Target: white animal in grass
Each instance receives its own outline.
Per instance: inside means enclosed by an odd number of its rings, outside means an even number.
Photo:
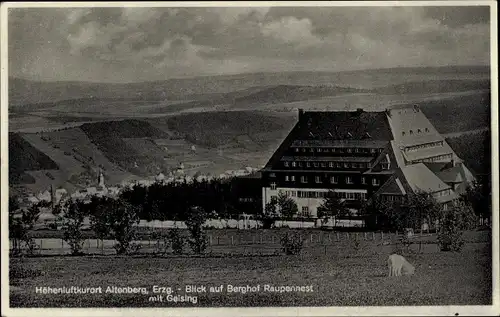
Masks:
[[[415,267],[406,260],[403,256],[397,254],[393,254],[389,256],[388,261],[389,276],[400,276],[404,274],[405,275],[413,275],[415,272]]]

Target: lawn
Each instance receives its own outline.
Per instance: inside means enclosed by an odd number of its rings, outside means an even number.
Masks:
[[[357,249],[351,241],[324,244],[306,243],[302,254],[291,256],[269,253],[265,256],[235,252],[233,256],[218,257],[219,251],[229,251],[237,246],[216,246],[213,254],[200,257],[186,256],[176,257],[169,255],[162,257],[146,256],[54,256],[10,259],[11,268],[21,268],[40,273],[30,277],[10,279],[11,307],[189,307],[217,306],[221,307],[248,306],[302,306],[417,305],[491,305],[491,245],[487,243],[467,243],[461,253],[439,252],[436,244],[425,244],[420,253],[411,253],[406,256],[416,267],[416,274],[409,277],[387,278],[386,257],[393,252],[394,246],[374,241],[362,241]],[[197,303],[150,302],[153,285],[171,287],[176,295],[197,295]],[[63,286],[102,287],[103,294],[35,294],[35,287],[59,287]],[[276,293],[262,290],[266,284],[280,286],[312,286],[313,292],[298,292]],[[133,287],[146,287],[150,294],[104,294],[106,286]],[[217,293],[185,294],[185,286],[191,284],[209,287],[224,285],[224,291]],[[227,285],[242,286],[260,286],[260,292],[236,293],[227,293]]]

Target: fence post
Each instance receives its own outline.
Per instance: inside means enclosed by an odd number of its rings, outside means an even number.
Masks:
[[[328,241],[331,242],[331,235],[329,232],[328,237]]]
[[[339,234],[340,233],[336,232],[336,241],[339,241]]]
[[[313,234],[310,234],[310,243],[313,243]]]
[[[324,252],[326,256],[327,253],[327,248],[325,243],[324,248]]]
[[[384,234],[382,230],[381,235],[381,239],[383,242],[384,238]]]
[[[368,233],[364,232],[364,240],[367,240],[367,234]]]
[[[231,245],[234,245],[234,237],[235,236],[231,235]]]
[[[221,244],[220,243],[220,236],[217,236],[217,245]]]
[[[261,232],[260,239],[260,244],[263,244],[263,236]]]
[[[61,253],[64,249],[64,239],[61,238]]]
[[[372,232],[372,240],[375,241],[375,232]]]

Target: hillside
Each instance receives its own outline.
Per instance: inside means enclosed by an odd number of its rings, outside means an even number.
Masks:
[[[236,141],[237,136],[246,135],[251,138],[260,134],[271,134],[285,130],[295,118],[280,118],[257,112],[245,111],[232,111],[230,112],[219,112],[193,113],[169,117],[166,122],[169,128],[178,132],[184,135],[186,139],[193,143],[209,147],[215,147],[229,144]]]
[[[285,103],[290,103],[292,102],[318,99],[345,94],[361,93],[367,90],[357,89],[347,87],[329,86],[324,85],[320,86],[309,86],[279,85],[268,87],[255,87],[239,91],[221,94],[213,94],[212,98],[168,105],[154,109],[153,113],[166,113],[186,109],[204,108],[218,106],[227,106],[230,108],[249,107],[255,105]],[[202,96],[196,96],[199,98]]]
[[[491,98],[490,93],[484,92],[484,93],[438,100],[434,100],[418,103],[424,113],[427,117],[440,133],[449,133],[453,132],[473,130],[490,126],[491,116],[490,110]]]
[[[169,134],[153,126],[147,122],[138,120],[124,120],[122,121],[116,121],[89,123],[83,124],[81,128],[90,140],[110,161],[124,169],[134,174],[141,175],[149,175],[157,173],[161,170],[168,168],[168,165],[163,164],[163,159],[164,153],[163,149],[156,144],[154,140],[157,139],[169,138]]]
[[[9,181],[14,184],[19,183],[32,183],[35,181],[33,177],[25,173],[28,171],[51,170],[56,170],[60,168],[56,163],[45,154],[34,147],[20,136],[19,134],[13,133],[9,133]]]
[[[472,171],[478,174],[484,174],[491,175],[491,136],[490,131],[485,131],[487,132],[476,133],[458,136],[459,137],[447,138],[446,140],[456,153]]]
[[[270,87],[283,85],[302,86],[308,86],[331,85],[364,89],[394,85],[406,82],[433,80],[454,80],[485,79],[490,77],[489,67],[473,66],[450,66],[442,67],[377,69],[339,72],[296,72],[274,73],[251,73],[231,75],[209,76],[204,76],[193,78],[182,78],[159,81],[121,84],[111,83],[65,82],[41,82],[15,78],[9,78],[9,106],[14,107],[25,104],[43,103],[82,98],[95,98],[99,99],[114,98],[157,100],[189,100],[212,99],[213,94],[227,93],[254,87]]]
[[[411,81],[400,84],[377,88],[373,89],[371,92],[385,94],[409,94],[432,93],[442,93],[477,90],[490,90],[490,81],[486,79],[484,80],[441,80]]]

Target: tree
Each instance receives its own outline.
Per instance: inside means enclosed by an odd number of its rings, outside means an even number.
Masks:
[[[83,247],[84,239],[82,233],[82,229],[85,217],[88,215],[85,210],[77,201],[69,200],[65,200],[61,205],[62,222],[63,234],[63,238],[69,245],[71,249],[71,253],[74,255],[80,255]]]
[[[421,191],[416,191],[418,192],[408,194],[406,198],[400,206],[403,218],[403,223],[405,228],[410,227],[415,229],[420,228],[425,220],[430,224],[434,220],[439,218],[442,211],[442,207],[431,194]]]
[[[327,223],[329,219],[335,217],[344,216],[350,214],[349,209],[345,206],[345,201],[338,198],[334,191],[329,191],[322,204],[318,208],[318,218],[322,219],[323,224]]]
[[[293,199],[282,192],[278,193],[277,203],[280,212],[282,216],[283,217],[288,219],[293,217],[294,215],[298,213],[298,209],[297,205]]]
[[[189,209],[186,221],[185,222],[187,227],[190,234],[190,238],[188,240],[189,245],[195,254],[202,254],[205,250],[207,246],[207,240],[206,235],[203,229],[203,225],[207,219],[207,214],[203,208],[195,206],[190,208]]]
[[[490,177],[486,177],[479,181],[474,181],[471,185],[467,187],[465,193],[461,194],[460,200],[465,203],[470,204],[475,214],[479,217],[489,219],[491,216],[492,205],[491,207],[492,199],[491,192],[491,181]]]
[[[24,232],[19,211],[20,207],[19,202],[17,196],[9,196],[9,204],[8,208],[9,212],[9,236],[13,241],[13,250],[14,254],[20,253],[21,247],[21,241],[24,235]]]
[[[21,252],[21,242],[25,244],[27,248],[27,252],[32,255],[36,246],[33,238],[31,237],[30,232],[38,221],[41,213],[41,209],[49,207],[50,203],[43,201],[32,205],[25,209],[20,209],[19,203],[16,197],[9,198],[9,236],[13,239],[14,249],[14,253],[17,254]]]
[[[132,243],[136,236],[136,226],[139,222],[138,207],[132,205],[123,199],[119,198],[105,198],[100,200],[100,203],[90,217],[91,227],[96,234],[102,241],[108,235],[118,242],[114,247],[118,255],[119,254],[124,254],[133,251],[135,247]]]
[[[257,214],[257,219],[262,223],[262,227],[265,229],[269,229],[273,226],[275,221],[278,216],[277,207],[277,199],[276,197],[272,197],[270,201],[265,206],[264,210],[260,210],[261,212]]]

